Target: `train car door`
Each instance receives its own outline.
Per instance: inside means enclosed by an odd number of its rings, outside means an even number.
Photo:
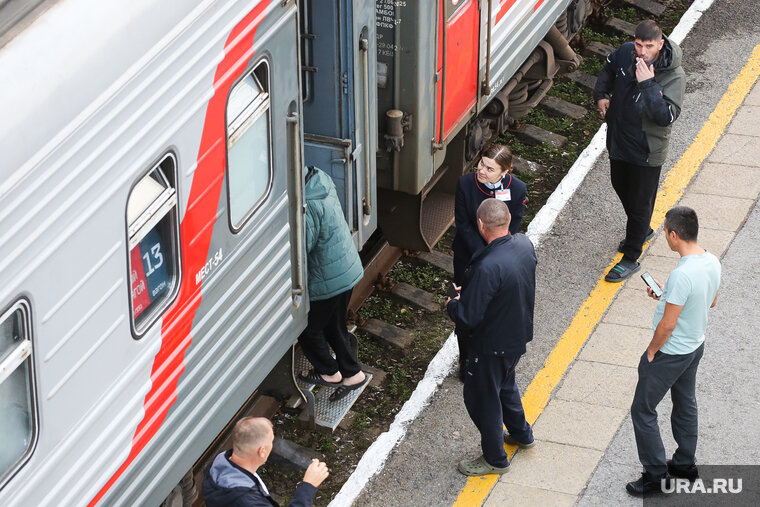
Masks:
[[[301,21],[303,85],[304,145],[304,164],[317,166],[332,176],[356,245],[360,248],[376,228],[376,185],[375,176],[376,126],[375,122],[377,105],[375,84],[376,56],[370,45],[374,48],[375,34],[375,3],[358,0],[306,0],[301,3]]]
[[[440,143],[454,130],[457,125],[470,111],[476,103],[477,97],[480,19],[478,0],[440,0],[439,9],[438,49],[437,72],[440,77],[437,84],[436,119],[436,137]]]

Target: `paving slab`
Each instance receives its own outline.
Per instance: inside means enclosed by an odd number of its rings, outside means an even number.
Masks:
[[[508,473],[502,475],[499,480],[500,483],[520,485],[564,493],[571,495],[578,495],[583,489],[602,455],[601,451],[597,450],[545,441],[538,441],[536,446],[532,449],[519,451]],[[567,463],[572,463],[573,467],[567,467]]]
[[[630,289],[641,291],[643,295],[646,295],[646,286],[640,276],[643,272],[647,271],[657,280],[664,284],[667,278],[679,262],[680,258],[645,255],[641,260],[642,270],[634,275],[637,278],[628,281],[627,284]],[[649,320],[651,321],[651,316]]]
[[[689,191],[697,193],[719,195],[740,198],[754,199],[760,192],[760,168],[714,163],[705,163],[692,183]],[[760,107],[756,108],[760,114]]]
[[[530,507],[539,506],[572,507],[577,501],[578,496],[559,492],[517,484],[505,483],[499,482],[494,488],[484,504],[487,507],[500,507],[505,505]]]
[[[620,366],[580,360],[575,362],[566,376],[559,390],[555,395],[557,399],[580,402],[626,410],[630,407],[637,378],[637,370],[633,367]]]
[[[651,329],[651,323],[652,315],[657,304],[657,302],[647,296],[645,291],[635,289],[626,287],[619,291],[614,301],[602,321],[608,323],[634,326]],[[639,271],[632,276],[638,277],[642,271]]]
[[[715,255],[719,257],[725,252],[734,236],[733,231],[725,231],[723,230],[704,228],[701,223],[698,237],[700,245]],[[657,256],[678,259],[679,257],[678,253],[671,250],[668,246],[664,233],[660,232],[647,250],[647,254]]]
[[[653,334],[651,328],[647,328],[605,323],[600,323],[587,342],[579,356],[579,360],[591,361],[636,368],[643,352],[651,340]]]
[[[553,398],[546,407],[534,426],[534,435],[537,440],[548,441],[603,451],[609,444],[626,414],[627,410],[573,401],[569,401]],[[533,449],[541,449],[537,446]]]
[[[737,231],[744,222],[748,213],[754,204],[754,200],[703,194],[689,193],[682,198],[679,204],[693,208],[697,213],[700,227],[731,231]]]
[[[745,100],[744,104],[747,105],[760,106],[760,85],[756,84],[750,93]]]
[[[733,134],[725,134],[718,142],[707,161],[720,163],[741,165],[745,166],[760,167],[760,143],[756,137]]]
[[[760,118],[760,106],[752,106],[744,104],[746,105],[740,108],[733,119],[727,131],[730,134],[737,134],[749,136],[760,136],[760,121],[757,120]]]

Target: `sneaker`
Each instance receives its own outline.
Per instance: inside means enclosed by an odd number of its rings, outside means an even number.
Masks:
[[[521,442],[515,439],[504,429],[504,441],[507,445],[511,445],[516,446],[523,449],[529,449],[535,446],[535,440],[531,438],[531,441],[527,443]]]
[[[667,474],[653,479],[647,472],[643,472],[641,477],[637,481],[633,481],[626,484],[626,489],[629,494],[639,497],[662,493],[662,486],[661,482],[663,478],[668,482],[670,479]]]
[[[689,466],[679,465],[675,465],[672,459],[667,461],[668,472],[671,476],[679,478],[684,478],[693,481],[699,477],[697,465],[693,464]]]
[[[654,229],[650,229],[646,237],[645,238],[644,243],[648,242],[650,240],[654,237],[655,233]],[[622,253],[625,243],[625,239],[623,239],[619,244],[617,250],[618,252]]]
[[[640,263],[623,258],[609,271],[605,277],[605,280],[609,282],[621,282],[629,278],[631,275],[640,270]]]
[[[496,467],[489,464],[482,455],[474,460],[463,460],[458,465],[458,471],[464,475],[469,476],[481,476],[491,474],[503,474],[509,471],[509,462],[506,467]]]

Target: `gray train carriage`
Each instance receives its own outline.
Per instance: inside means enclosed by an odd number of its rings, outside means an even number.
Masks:
[[[380,198],[380,228],[392,244],[415,250],[429,250],[452,223],[454,196],[457,179],[473,161],[493,133],[503,133],[508,126],[541,100],[557,73],[575,70],[581,61],[567,43],[581,27],[591,8],[591,0],[377,0],[378,104],[380,147],[377,159],[377,174]]]
[[[315,89],[301,89],[299,7],[294,0],[213,0],[189,2],[62,0],[48,2],[12,0],[1,7],[16,14],[0,25],[0,82],[6,84],[0,97],[0,280],[0,505],[157,505],[167,496],[295,341],[307,320],[303,242],[303,113],[321,98]],[[374,114],[374,59],[366,42],[374,39],[374,9],[357,0],[357,8],[332,17],[345,38],[340,73],[356,72],[358,87],[368,92],[355,105],[340,97],[348,110],[333,122],[335,129],[317,129],[326,112],[307,113],[309,142],[340,148],[347,161],[327,167],[339,185],[358,245],[375,229],[374,176],[375,127],[367,124]],[[353,76],[343,81],[353,88]]]

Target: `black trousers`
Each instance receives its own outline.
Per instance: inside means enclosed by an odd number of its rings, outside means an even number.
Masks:
[[[506,426],[508,433],[516,439],[523,442],[529,442],[533,439],[532,430],[526,419],[519,391],[515,381],[515,369],[520,357],[508,357],[470,353],[468,360],[463,392],[465,405],[469,415],[481,434],[481,446],[485,460],[494,467],[506,467],[509,463],[504,446],[503,426]]]
[[[626,234],[622,251],[625,256],[636,261],[641,256],[644,241],[650,229],[650,224],[658,188],[661,166],[653,167],[633,165],[623,161],[610,159],[612,185],[620,200],[627,216]]]
[[[339,371],[344,378],[357,374],[361,369],[356,352],[351,345],[351,336],[346,327],[346,314],[352,291],[351,289],[327,300],[311,301],[307,327],[298,338],[299,343],[306,357],[311,363],[318,374],[332,375]],[[330,347],[335,353],[335,359],[330,353]]]
[[[662,441],[657,420],[657,406],[670,389],[673,406],[671,416],[671,429],[678,447],[673,455],[673,460],[676,465],[687,467],[694,464],[698,433],[698,416],[695,390],[697,369],[704,351],[704,344],[691,353],[683,355],[671,355],[658,352],[650,364],[644,352],[638,367],[638,380],[631,408],[631,414],[639,458],[647,473],[654,477],[660,476],[667,471],[665,448]]]

